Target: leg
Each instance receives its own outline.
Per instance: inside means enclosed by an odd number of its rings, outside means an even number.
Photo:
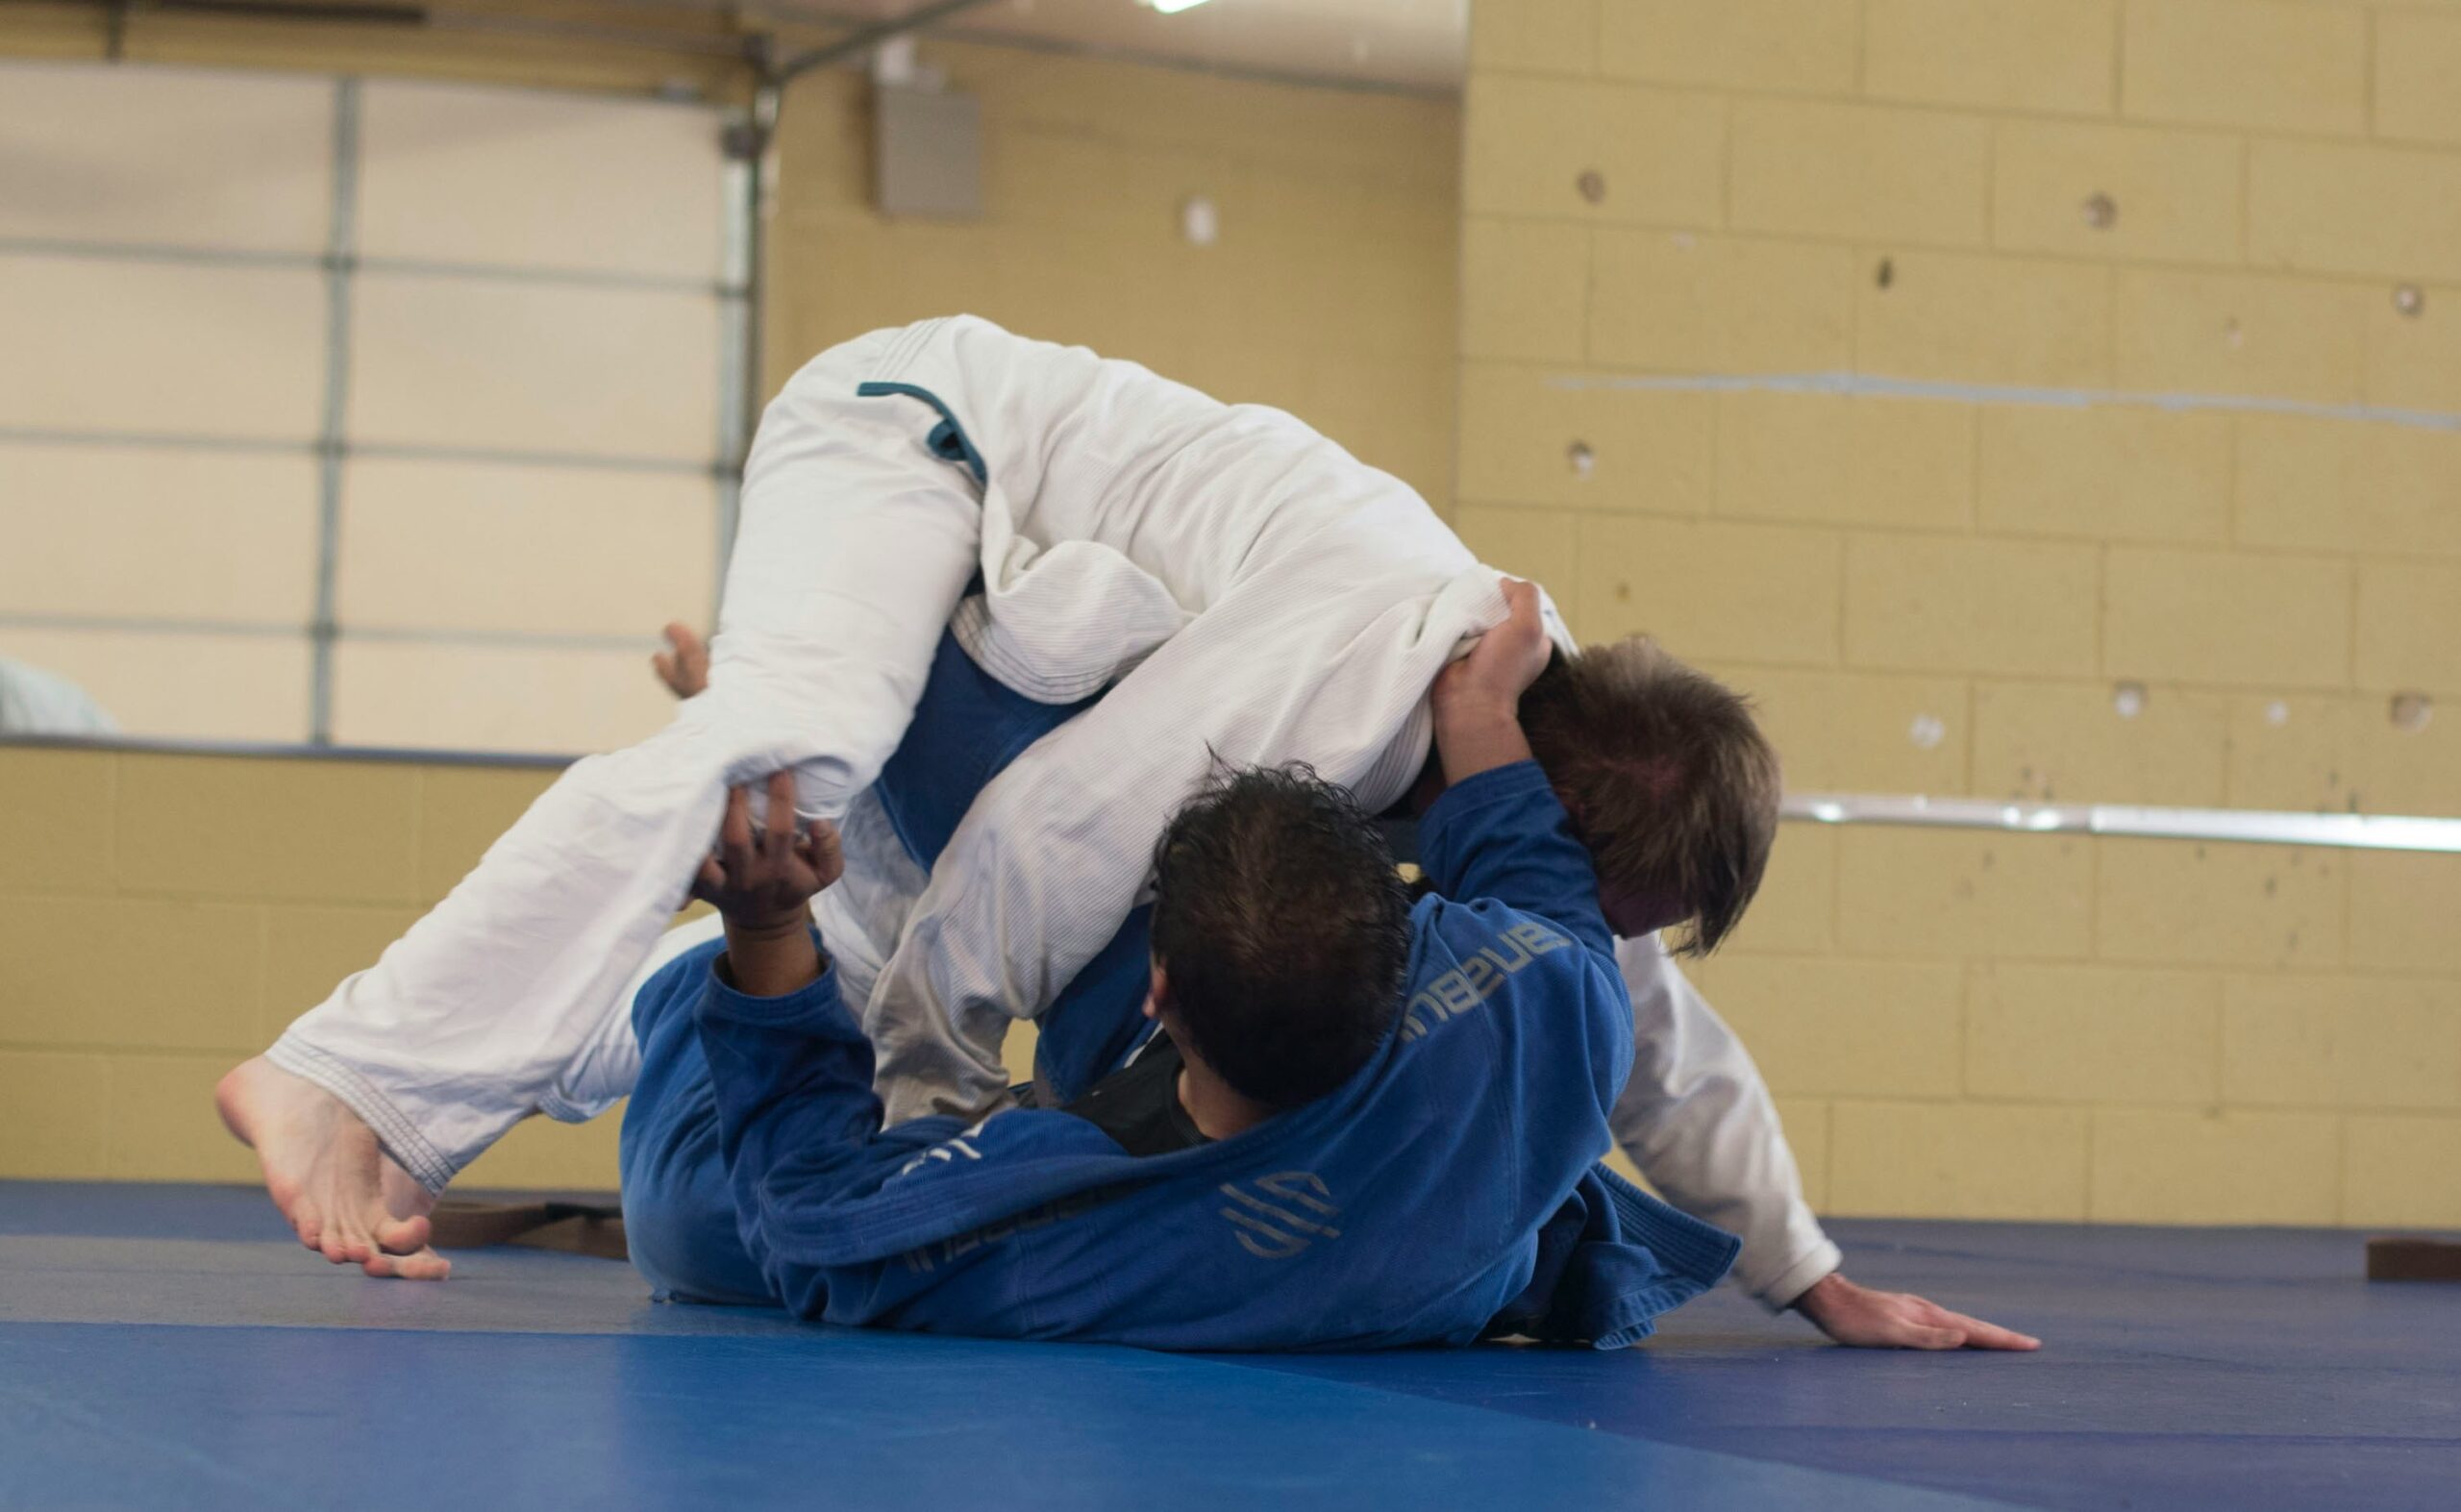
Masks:
[[[950,612],[978,563],[982,515],[970,476],[930,453],[906,401],[853,398],[878,340],[868,337],[815,360],[770,408],[747,472],[744,513],[708,692],[683,706],[673,726],[636,748],[577,763],[491,850],[469,878],[380,960],[294,1025],[270,1053],[226,1078],[218,1100],[232,1130],[258,1150],[269,1191],[303,1236],[336,1259],[364,1259],[413,1237],[385,1208],[383,1155],[411,1177],[395,1194],[406,1207],[441,1189],[456,1172],[519,1119],[553,1104],[559,1078],[591,1048],[624,984],[655,945],[714,828],[726,786],[787,766],[798,770],[800,808],[839,813],[897,745]]]
[[[719,1125],[709,1073],[693,1020],[691,995],[642,993],[633,1025],[641,1053],[640,1074],[625,1117],[620,1147],[626,1233],[632,1259],[659,1301],[773,1305],[769,1285],[738,1236],[733,1201],[721,1156]],[[698,975],[724,946],[712,941],[682,956],[671,969]]]

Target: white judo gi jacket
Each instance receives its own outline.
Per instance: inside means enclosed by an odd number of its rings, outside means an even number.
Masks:
[[[926,1112],[984,1113],[1007,1096],[998,1047],[1010,1022],[1036,1014],[1114,934],[1146,887],[1153,841],[1215,763],[1305,759],[1376,810],[1398,801],[1425,764],[1432,731],[1424,693],[1444,663],[1504,613],[1498,574],[1481,566],[1410,489],[1277,409],[1224,405],[1131,363],[1019,337],[969,316],[875,333],[822,354],[766,409],[750,456],[708,689],[641,745],[575,763],[428,917],[282,1036],[270,1058],[342,1097],[411,1173],[435,1190],[523,1116],[587,1117],[630,1084],[630,989],[712,924],[659,939],[715,830],[726,788],[792,767],[802,813],[844,817],[849,877],[818,900],[822,927],[881,1057],[879,1084],[892,1122]],[[1675,1203],[1745,1239],[1737,1275],[1755,1296],[1780,1306],[1838,1264],[1808,1207],[1766,1088],[1745,1051],[1652,939],[1619,946],[1635,1010],[1636,1064],[1613,1128],[1637,1164]],[[866,791],[904,734],[944,630],[1002,684],[1045,703],[1106,695],[1022,754],[983,789],[927,878],[906,857]]]

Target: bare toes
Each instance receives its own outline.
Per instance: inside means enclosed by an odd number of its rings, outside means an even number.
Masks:
[[[396,1255],[410,1255],[427,1248],[430,1242],[432,1226],[428,1218],[422,1215],[384,1223],[377,1226],[375,1232],[379,1250]]]
[[[431,1250],[422,1249],[412,1253],[393,1254],[380,1252],[370,1256],[361,1268],[369,1277],[413,1280],[443,1280],[450,1275],[451,1263]]]

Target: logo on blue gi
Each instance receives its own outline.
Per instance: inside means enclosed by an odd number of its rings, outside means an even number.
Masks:
[[[1338,1216],[1341,1208],[1330,1201],[1327,1184],[1313,1173],[1294,1171],[1267,1176],[1243,1184],[1224,1183],[1218,1189],[1234,1203],[1218,1210],[1233,1227],[1235,1239],[1251,1253],[1264,1259],[1288,1258],[1307,1248],[1316,1238],[1338,1239],[1342,1231],[1323,1221]]]

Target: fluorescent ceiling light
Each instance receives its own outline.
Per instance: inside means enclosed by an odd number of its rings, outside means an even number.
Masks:
[[[1160,13],[1169,14],[1186,11],[1206,2],[1206,0],[1144,0],[1150,7]]]

